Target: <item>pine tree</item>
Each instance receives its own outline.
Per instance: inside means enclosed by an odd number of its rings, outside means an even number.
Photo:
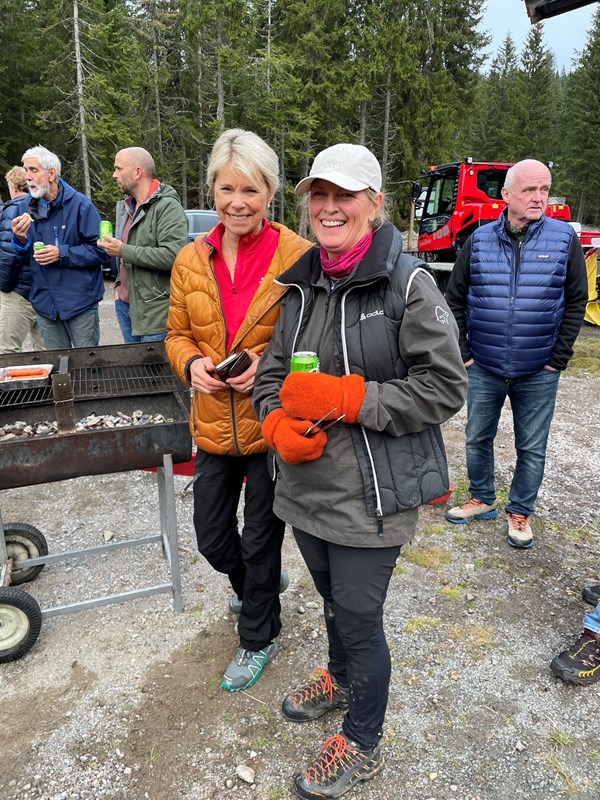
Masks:
[[[546,163],[555,159],[556,155],[554,135],[556,131],[558,85],[553,55],[546,47],[543,40],[543,23],[539,23],[531,27],[521,56],[522,69],[518,81],[519,95],[513,111],[520,132],[519,143],[515,158],[535,158]]]
[[[600,161],[600,144],[595,133],[597,126],[597,90],[600,83],[600,10],[594,16],[585,47],[576,60],[575,70],[569,77],[562,128],[562,156],[560,160],[561,187],[564,187],[573,214],[580,222],[595,225],[600,225],[600,175],[595,167]]]

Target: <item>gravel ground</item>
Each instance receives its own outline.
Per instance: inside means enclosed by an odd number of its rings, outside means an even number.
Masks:
[[[600,697],[597,687],[567,687],[551,675],[549,661],[581,629],[581,585],[599,581],[598,550],[600,535],[600,481],[597,468],[600,433],[600,379],[563,377],[535,525],[536,547],[525,553],[507,547],[503,519],[454,527],[443,520],[444,507],[423,508],[416,543],[402,552],[386,605],[386,627],[393,659],[393,674],[383,746],[387,765],[382,775],[347,796],[356,800],[552,800],[564,797],[593,800],[600,798]],[[322,740],[339,729],[339,712],[304,726],[285,721],[279,710],[282,697],[325,660],[325,633],[315,592],[291,536],[286,536],[283,560],[292,582],[282,599],[283,621],[280,653],[251,691],[232,695],[219,688],[220,675],[236,648],[235,618],[225,613],[228,585],[195,553],[191,494],[184,491],[189,478],[175,476],[184,608],[176,614],[168,594],[47,619],[35,647],[20,661],[0,666],[0,796],[5,800],[218,800],[222,798],[276,800],[295,797],[292,778],[317,752]],[[1,491],[2,519],[30,523],[44,532],[52,553],[156,533],[160,527],[155,474],[136,471]],[[156,544],[47,566],[34,581],[23,586],[44,607],[164,582],[169,572]],[[453,483],[464,488],[464,410],[444,427]],[[498,438],[497,471],[501,499],[505,496],[514,457],[509,409],[503,415]],[[102,344],[118,342],[109,296],[102,307]],[[242,765],[251,769],[247,782],[238,775]]]

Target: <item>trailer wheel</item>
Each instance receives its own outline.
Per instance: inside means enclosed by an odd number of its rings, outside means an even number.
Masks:
[[[16,561],[37,558],[48,554],[47,542],[43,534],[36,528],[30,524],[14,522],[5,524],[4,529],[8,556]],[[13,569],[11,573],[11,585],[17,585],[31,581],[41,572],[45,565],[41,564],[33,567]]]
[[[12,587],[0,588],[0,663],[5,663],[19,659],[29,651],[37,639],[41,630],[42,614],[39,605],[32,596],[22,590]]]

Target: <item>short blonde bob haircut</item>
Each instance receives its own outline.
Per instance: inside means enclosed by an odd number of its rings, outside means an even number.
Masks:
[[[26,172],[24,168],[20,166],[14,166],[4,176],[7,183],[16,191],[27,193],[28,189],[28,186],[26,178]]]
[[[269,199],[273,197],[279,185],[279,163],[277,155],[271,147],[255,133],[240,129],[229,129],[219,136],[212,149],[207,172],[207,187],[214,198],[214,186],[217,174],[221,168],[228,165],[238,174],[247,178],[257,185],[265,183],[268,190]]]

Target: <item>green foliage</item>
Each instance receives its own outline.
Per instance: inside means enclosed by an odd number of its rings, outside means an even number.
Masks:
[[[600,32],[599,15],[571,75],[556,75],[552,55],[544,45],[543,24],[533,26],[521,54],[509,35],[486,73],[484,52],[490,37],[481,30],[482,4],[473,0],[329,0],[169,0],[0,0],[0,79],[3,83],[0,110],[0,169],[19,163],[24,149],[41,142],[62,157],[64,177],[78,189],[89,192],[103,215],[110,217],[119,195],[112,178],[114,154],[121,148],[136,144],[146,147],[156,159],[158,176],[176,187],[186,207],[207,207],[206,168],[213,142],[224,128],[241,127],[254,130],[271,144],[281,159],[282,186],[273,203],[273,217],[303,230],[293,189],[319,150],[338,141],[364,142],[381,161],[392,218],[405,220],[409,206],[408,184],[426,165],[470,156],[482,160],[513,160],[527,155],[555,162],[555,190],[565,194],[586,220],[600,219],[600,173],[589,168],[598,161],[594,130],[597,87],[600,80]]]

